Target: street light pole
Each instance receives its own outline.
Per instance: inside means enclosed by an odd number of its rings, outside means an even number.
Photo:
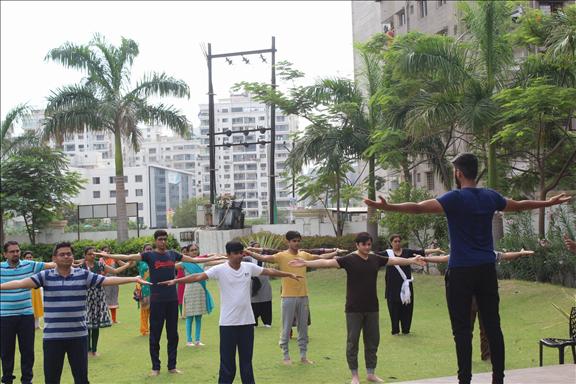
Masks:
[[[273,35],[271,49],[266,49],[215,54],[212,54],[210,42],[208,43],[207,52],[205,52],[207,58],[209,82],[208,86],[209,104],[209,144],[210,166],[210,200],[211,204],[215,204],[216,200],[216,147],[235,145],[216,145],[215,136],[219,134],[226,134],[230,135],[237,132],[228,131],[228,133],[215,133],[214,96],[212,77],[212,59],[217,58],[225,58],[228,63],[233,64],[229,57],[237,56],[241,56],[244,61],[248,63],[244,56],[253,55],[259,55],[263,62],[266,62],[262,54],[271,53],[271,85],[273,90],[276,89],[275,58],[276,49],[275,46],[275,38]],[[261,141],[254,143],[243,142],[242,145],[270,143],[269,158],[269,218],[270,224],[275,224],[277,219],[276,206],[276,186],[275,163],[276,121],[275,104],[270,104],[270,127],[266,128],[256,128],[263,133],[268,130],[270,131],[270,138],[269,142]]]

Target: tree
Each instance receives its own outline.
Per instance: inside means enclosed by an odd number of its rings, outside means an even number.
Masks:
[[[199,197],[194,197],[190,199],[181,203],[175,210],[173,221],[176,228],[197,227],[197,205],[204,205],[208,203],[207,198]]]
[[[35,244],[36,231],[42,228],[54,218],[59,209],[68,204],[70,198],[77,195],[82,185],[83,181],[77,172],[67,172],[68,166],[68,160],[63,153],[44,146],[22,148],[17,154],[12,156],[3,162],[0,174],[1,178],[0,196],[2,209],[6,211],[13,211],[15,215],[23,217],[31,244]]]
[[[528,184],[532,190],[532,180],[536,181],[539,200],[545,200],[548,193],[556,188],[564,180],[571,180],[571,186],[576,182],[576,134],[569,129],[571,120],[576,109],[576,88],[566,88],[548,84],[544,79],[532,81],[527,87],[518,87],[501,91],[496,99],[501,103],[505,125],[503,129],[496,135],[494,141],[500,143],[515,155],[522,162],[515,168],[516,174],[520,174],[520,179],[530,179]],[[540,238],[545,238],[545,208],[539,210],[538,231]]]
[[[126,209],[122,147],[123,141],[138,152],[141,139],[141,133],[136,125],[140,122],[165,125],[180,135],[186,136],[190,133],[187,118],[172,106],[162,104],[154,105],[148,103],[149,96],[189,97],[189,88],[182,80],[178,80],[163,73],[153,73],[146,75],[131,89],[130,73],[132,65],[139,52],[137,43],[130,39],[123,38],[119,47],[108,44],[102,36],[96,34],[87,45],[78,45],[69,42],[47,53],[46,60],[56,61],[67,67],[83,71],[87,75],[80,84],[66,86],[56,90],[49,96],[44,129],[44,137],[60,141],[67,135],[86,130],[97,132],[111,132],[114,137],[115,171],[117,218],[117,235],[120,242],[128,239],[128,221]]]
[[[14,125],[16,124],[29,115],[30,109],[27,104],[20,104],[8,112],[4,120],[2,120],[0,131],[0,162],[3,163],[11,156],[15,155],[21,149],[40,144],[38,138],[33,132],[26,132],[24,135],[13,137]],[[0,244],[3,244],[5,239],[4,227],[4,223],[7,218],[5,216],[4,205],[0,203]]]

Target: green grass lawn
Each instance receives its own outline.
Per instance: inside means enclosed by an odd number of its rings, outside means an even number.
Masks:
[[[309,273],[310,300],[312,324],[309,330],[309,358],[317,363],[312,366],[293,365],[288,367],[281,364],[281,352],[278,345],[280,311],[279,280],[272,281],[274,296],[274,318],[272,328],[255,328],[255,351],[253,361],[256,380],[260,383],[348,383],[350,378],[345,359],[345,320],[344,316],[345,284],[345,271],[323,270]],[[166,373],[166,343],[164,333],[161,345],[162,370],[160,377],[148,378],[147,374],[151,368],[148,350],[148,338],[139,335],[139,312],[132,298],[133,285],[124,285],[120,291],[119,324],[101,331],[99,346],[100,357],[89,359],[89,376],[92,383],[216,383],[219,364],[218,305],[212,314],[204,317],[202,339],[206,346],[199,348],[185,347],[185,320],[179,320],[178,368],[185,374],[174,376]],[[455,375],[457,369],[453,342],[443,290],[443,278],[438,276],[415,275],[415,309],[411,335],[391,337],[388,314],[383,296],[383,273],[379,280],[381,337],[377,373],[388,382],[394,382],[424,378]],[[507,369],[538,367],[538,340],[543,337],[567,337],[568,323],[552,306],[552,302],[569,310],[576,290],[545,284],[503,279],[500,283],[502,325],[505,337]],[[490,372],[490,364],[480,360],[478,333],[474,338],[473,372]],[[41,332],[37,332],[36,347],[35,382],[43,382]],[[545,364],[557,364],[557,351],[549,349],[545,351]],[[69,367],[65,362],[62,383],[71,383],[72,379]],[[218,304],[218,287],[216,283],[211,281],[208,285]],[[290,345],[293,359],[299,357],[295,338]],[[360,367],[364,364],[362,345],[359,353]],[[20,372],[17,360],[16,373],[19,381]],[[239,373],[235,382],[240,382]],[[365,375],[361,368],[361,379]]]

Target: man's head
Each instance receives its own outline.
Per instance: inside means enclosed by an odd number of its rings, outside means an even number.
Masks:
[[[33,260],[33,253],[30,251],[24,251],[22,254],[22,258],[25,260]]]
[[[474,154],[470,153],[462,153],[452,160],[452,163],[454,167],[454,175],[456,184],[458,189],[460,189],[462,184],[462,180],[465,180],[475,182],[478,174],[478,159]]]
[[[289,249],[295,250],[299,250],[300,244],[302,238],[299,232],[295,231],[288,231],[285,236],[286,239],[288,244]]]
[[[368,254],[371,250],[373,240],[371,235],[369,233],[365,232],[361,232],[356,235],[355,242],[358,251],[362,254]]]
[[[401,249],[401,243],[402,239],[401,235],[397,234],[392,234],[389,238],[390,243],[393,250],[398,251]]]
[[[225,247],[228,258],[233,262],[240,262],[244,256],[243,251],[244,251],[244,247],[242,243],[238,241],[233,240],[226,243]]]
[[[73,248],[69,242],[61,242],[57,244],[54,247],[52,259],[58,267],[63,268],[68,268],[72,266],[74,259]]]
[[[156,249],[160,250],[158,251],[163,251],[167,249],[167,245],[168,235],[166,231],[164,230],[158,230],[154,232],[154,237],[156,245]]]
[[[20,250],[19,243],[16,241],[7,241],[3,246],[3,254],[8,263],[12,265],[17,265],[20,259]]]

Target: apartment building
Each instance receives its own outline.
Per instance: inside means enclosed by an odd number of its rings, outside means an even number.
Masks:
[[[412,0],[392,1],[371,0],[367,1],[351,1],[352,10],[353,38],[354,42],[365,42],[375,33],[384,32],[394,36],[416,31],[428,34],[439,34],[451,36],[458,38],[464,33],[463,26],[459,23],[458,12],[458,1],[440,0]],[[445,188],[434,174],[429,164],[424,163],[414,168],[409,181],[415,186],[428,189],[434,196],[445,192]],[[530,0],[527,5],[540,9],[545,13],[553,12],[575,1],[549,0]],[[387,192],[396,188],[400,182],[405,181],[403,175],[398,172],[390,170],[381,170],[378,175],[386,181],[383,185],[381,192]],[[354,55],[354,63],[355,73],[359,73],[363,66],[355,50]],[[455,153],[466,151],[466,144],[459,141],[451,150]],[[524,55],[525,51],[517,51],[515,56],[520,57]],[[523,10],[519,8],[511,17],[521,14]]]
[[[256,142],[270,140],[270,131],[245,132],[232,134],[232,132],[270,127],[270,118],[269,107],[253,99],[247,94],[233,94],[228,98],[220,99],[215,104],[215,133],[231,132],[229,134],[216,135],[216,145],[225,145],[216,148],[216,186],[217,194],[228,193],[243,201],[247,218],[267,217],[268,208],[269,159],[268,144],[249,144]],[[281,110],[276,110],[275,158],[277,201],[277,209],[280,211],[289,209],[292,201],[292,193],[288,183],[281,175],[286,169],[285,162],[292,145],[290,134],[296,131],[298,126],[296,116],[284,116]],[[201,104],[199,115],[200,120],[201,148],[198,155],[197,182],[196,194],[210,197],[209,141],[208,104]],[[244,145],[236,145],[224,146],[228,143],[233,144],[247,143]]]

